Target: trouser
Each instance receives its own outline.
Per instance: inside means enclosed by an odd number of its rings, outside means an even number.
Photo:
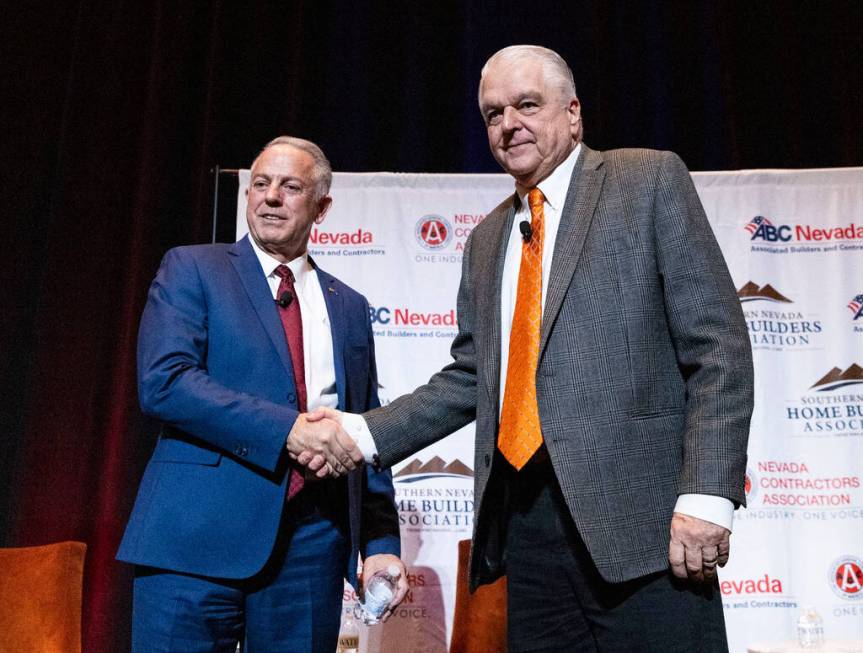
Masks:
[[[718,653],[728,651],[720,590],[715,582],[705,587],[678,581],[667,571],[621,583],[609,583],[602,579],[576,529],[561,492],[550,462],[531,463],[520,472],[507,469],[508,523],[506,542],[509,652],[589,652],[593,653],[644,652]]]
[[[273,555],[260,573],[246,580],[224,580],[137,566],[134,585],[132,653],[234,653],[238,641],[244,641],[243,653],[332,653],[336,649],[349,544],[341,531],[306,500],[305,490],[288,504]]]

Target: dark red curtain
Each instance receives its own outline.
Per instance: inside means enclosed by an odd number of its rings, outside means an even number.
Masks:
[[[641,146],[676,150],[694,170],[764,167],[816,167],[863,165],[860,4],[852,2],[705,2],[436,3],[248,2],[78,2],[58,0],[49,6],[24,3],[4,9],[0,37],[3,112],[2,297],[0,389],[3,393],[0,458],[0,546],[27,546],[74,538],[89,544],[85,582],[84,651],[127,651],[130,619],[130,570],[112,560],[156,431],[137,409],[134,354],[137,324],[150,280],[166,248],[211,239],[212,165],[244,166],[272,136],[287,132],[317,141],[340,171],[496,172],[476,107],[476,87],[482,62],[496,49],[512,43],[540,43],[558,50],[573,66],[585,116],[586,140],[593,148]],[[232,206],[228,187],[219,236],[230,239]]]

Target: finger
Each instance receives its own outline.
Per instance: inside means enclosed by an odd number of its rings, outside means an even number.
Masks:
[[[719,556],[718,547],[709,545],[701,547],[701,555],[704,566],[716,566]]]
[[[305,414],[306,420],[310,422],[316,422],[321,420],[327,417],[326,410],[322,408],[318,408]]]
[[[397,585],[397,591],[396,595],[391,603],[392,608],[395,609],[404,599],[409,589],[409,584],[406,578],[406,574],[403,572]]]
[[[705,565],[702,570],[701,577],[702,582],[708,583],[714,580],[717,576],[717,570],[716,566],[709,566]]]
[[[302,451],[295,459],[297,463],[303,466],[308,467],[313,460],[315,459],[315,455],[310,451]]]
[[[321,407],[316,410],[321,412],[325,417],[334,421],[340,424],[341,422],[341,411],[328,407]]]
[[[711,580],[716,577],[716,569],[718,565],[719,554],[717,546],[704,546],[701,550],[703,570],[703,575],[705,580]]]
[[[354,440],[342,429],[340,429],[336,437],[346,454],[350,462],[355,466],[361,465],[364,461],[364,457],[363,453],[359,448]]]
[[[332,468],[326,463],[318,470],[314,474],[318,479],[322,479],[332,477],[333,473]]]
[[[326,460],[324,456],[320,454],[312,454],[312,452],[308,452],[309,454],[309,459],[305,466],[311,471],[314,472],[318,471],[326,465]]]
[[[321,448],[320,452],[325,458],[327,463],[331,466],[333,470],[341,474],[345,473],[346,469],[342,461],[343,459],[348,457],[337,437],[333,436],[325,439],[321,441]]]
[[[399,605],[406,596],[408,588],[408,584],[406,580],[404,580],[404,575],[403,573],[397,586],[397,590],[393,599],[391,600],[382,617],[382,621],[386,622],[394,613]]]
[[[328,460],[328,465],[330,469],[330,478],[338,478],[346,474],[346,470],[345,469],[338,460]]]
[[[681,543],[671,540],[669,547],[669,561],[673,574],[677,577],[683,579],[687,578],[687,574],[685,562],[685,549]]]
[[[726,547],[723,549],[721,545],[718,550],[718,554],[717,561],[719,567],[724,567],[728,561],[730,552],[730,547]]]
[[[342,438],[341,434],[337,434],[330,446],[334,457],[346,472],[352,471],[362,464],[363,458],[362,454],[351,439],[347,435]]]
[[[695,546],[685,547],[685,564],[686,570],[690,578],[699,581],[703,581],[703,561],[700,547]]]

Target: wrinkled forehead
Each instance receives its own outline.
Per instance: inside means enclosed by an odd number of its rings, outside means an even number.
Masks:
[[[314,159],[310,154],[291,145],[283,144],[278,144],[270,147],[261,152],[251,165],[251,176],[260,175],[271,177],[280,176],[303,177],[311,177],[314,166]]]
[[[515,104],[520,100],[529,97],[541,98],[548,95],[546,78],[540,61],[525,59],[512,62],[508,61],[496,61],[489,65],[485,75],[480,79],[479,94],[479,103],[481,107]]]

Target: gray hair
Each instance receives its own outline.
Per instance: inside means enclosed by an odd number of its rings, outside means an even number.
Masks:
[[[275,138],[264,146],[258,156],[271,147],[279,145],[289,145],[307,153],[314,159],[314,179],[316,195],[316,199],[321,199],[329,193],[332,180],[332,169],[330,163],[319,146],[312,142],[301,138],[283,135]],[[254,168],[257,156],[251,167]]]
[[[538,61],[542,68],[544,78],[549,85],[557,89],[561,99],[568,102],[571,98],[577,98],[573,73],[562,57],[552,50],[541,46],[529,45],[513,45],[500,50],[491,56],[482,68],[479,88],[481,89],[483,79],[492,65],[497,63],[513,65],[527,61]],[[583,136],[583,122],[580,122],[577,140],[581,140]]]

